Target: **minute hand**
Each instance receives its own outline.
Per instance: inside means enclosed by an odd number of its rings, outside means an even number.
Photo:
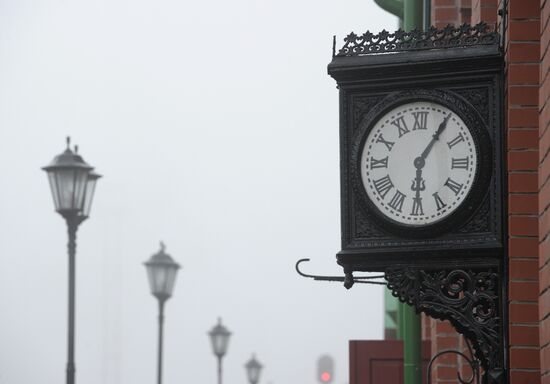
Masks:
[[[443,121],[439,126],[428,145],[422,153],[420,157],[424,160],[425,160],[432,148],[435,143],[439,138],[440,135],[446,127],[451,114],[449,114],[449,115],[445,117]]]

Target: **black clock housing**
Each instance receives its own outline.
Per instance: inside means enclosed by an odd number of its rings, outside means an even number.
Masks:
[[[496,33],[478,34],[474,39],[436,41],[426,33],[424,42],[403,41],[397,36],[393,42],[384,36],[384,44],[370,36],[349,35],[343,48],[334,54],[327,71],[337,82],[340,94],[340,152],[341,186],[342,249],[337,255],[338,262],[347,271],[380,271],[401,265],[434,265],[458,265],[466,261],[471,265],[498,265],[505,246],[503,195],[505,191],[503,169],[504,128],[502,118],[503,58]],[[465,202],[447,218],[423,227],[416,227],[400,224],[382,215],[371,203],[361,183],[360,168],[360,154],[370,129],[383,114],[395,106],[417,100],[432,101],[446,106],[462,118],[472,133],[478,153],[479,162],[474,184]]]

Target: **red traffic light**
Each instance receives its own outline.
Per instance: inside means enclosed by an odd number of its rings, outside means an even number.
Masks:
[[[318,359],[317,366],[317,370],[316,379],[319,383],[324,384],[328,384],[333,382],[334,378],[334,362],[333,358],[328,355],[323,355]]]

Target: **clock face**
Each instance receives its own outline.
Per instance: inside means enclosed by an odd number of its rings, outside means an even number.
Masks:
[[[434,102],[418,101],[400,105],[379,118],[368,134],[361,152],[360,175],[367,195],[377,209],[385,216],[401,224],[419,227],[435,223],[449,216],[464,202],[473,185],[478,165],[477,151],[471,132],[460,117],[450,109]]]

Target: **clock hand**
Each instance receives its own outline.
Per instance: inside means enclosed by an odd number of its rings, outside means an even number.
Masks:
[[[417,167],[416,174],[416,178],[412,180],[414,181],[412,183],[411,190],[416,192],[415,197],[415,199],[420,199],[420,192],[425,190],[425,182],[423,178],[422,177],[422,169]]]
[[[418,159],[422,159],[423,163],[437,140],[438,141],[440,135],[446,127],[448,121],[451,116],[450,112],[444,119],[433,136],[432,135],[432,139],[420,156],[420,157],[416,158],[414,162],[416,167],[418,168],[417,164],[416,164]],[[425,164],[422,164],[422,168],[423,166]]]
[[[425,190],[425,182],[422,176],[422,170],[425,165],[425,160],[434,144],[438,140],[440,135],[446,127],[448,121],[451,115],[450,112],[444,119],[433,136],[430,142],[420,156],[416,158],[413,163],[416,169],[416,176],[412,183],[411,189],[416,192],[415,199],[420,199],[420,192]]]

